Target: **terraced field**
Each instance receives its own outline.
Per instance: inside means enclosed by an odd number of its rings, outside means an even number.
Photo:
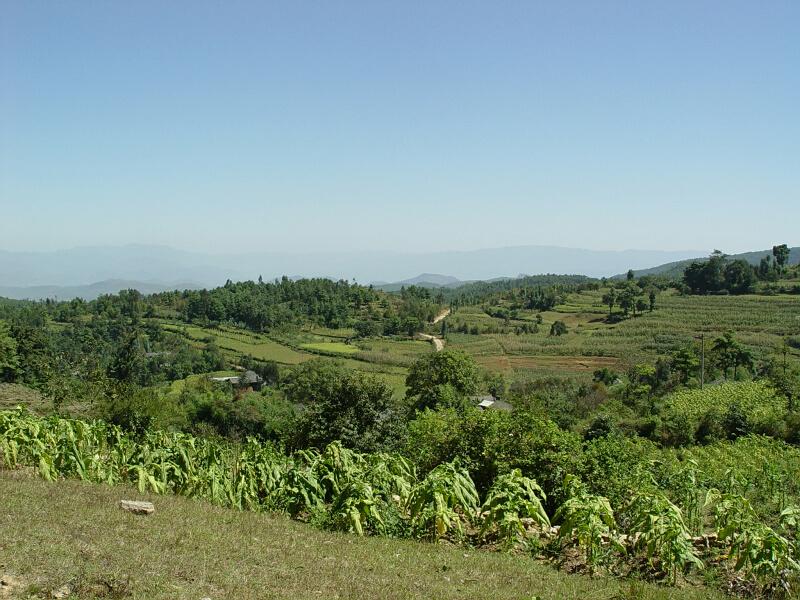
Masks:
[[[298,364],[312,357],[262,335],[226,327],[217,329],[204,328],[192,325],[182,325],[164,324],[165,329],[181,334],[201,346],[210,338],[227,354],[232,357],[244,355],[250,355],[259,360],[266,361],[271,360],[281,364],[290,365]]]
[[[342,354],[347,355],[359,353],[359,347],[341,342],[317,342],[315,343],[310,343],[302,344],[301,347],[308,350],[320,352],[328,354]]]
[[[756,358],[762,358],[782,352],[785,338],[800,334],[800,296],[682,296],[672,292],[659,294],[655,310],[611,325],[605,321],[609,310],[600,301],[605,290],[572,293],[565,303],[541,314],[542,320],[538,333],[482,333],[478,335],[452,333],[447,336],[450,347],[461,348],[474,356],[485,366],[509,371],[528,370],[544,373],[568,372],[576,375],[590,373],[595,366],[625,365],[653,359],[683,346],[694,343],[702,333],[709,340],[727,330],[732,330],[738,338],[752,350]],[[507,321],[489,316],[479,307],[464,307],[451,318],[456,322],[465,322],[468,327],[510,329],[535,321],[536,313],[532,311],[518,311],[517,318]],[[549,336],[550,326],[556,320],[562,320],[568,326],[568,333],[561,336]],[[800,352],[791,349],[788,360],[800,361]]]
[[[407,366],[423,353],[432,351],[429,343],[413,340],[377,339],[346,343],[342,340],[351,338],[354,333],[351,329],[334,330],[321,328],[278,333],[270,337],[231,327],[210,328],[174,323],[161,323],[165,329],[185,336],[200,348],[210,339],[221,348],[228,359],[235,363],[244,355],[249,355],[258,360],[273,361],[285,366],[293,366],[312,359],[333,360],[348,367],[381,378],[393,390],[396,397],[404,397]]]
[[[786,337],[800,335],[800,296],[681,296],[674,292],[660,293],[655,310],[615,323],[607,323],[608,310],[601,299],[605,289],[570,294],[565,302],[548,311],[520,310],[508,321],[490,316],[479,306],[461,307],[448,318],[447,346],[469,352],[486,370],[503,372],[512,381],[520,377],[562,375],[588,378],[595,369],[603,367],[622,369],[637,362],[652,361],[685,345],[696,344],[699,336],[705,333],[707,341],[729,329],[749,348],[757,359],[782,353]],[[315,328],[276,332],[267,336],[229,327],[214,329],[168,322],[163,327],[183,334],[199,346],[210,337],[232,359],[248,354],[259,360],[272,360],[289,367],[313,358],[336,360],[352,368],[382,377],[400,396],[405,392],[404,382],[408,367],[421,356],[431,351],[431,345],[426,341],[388,338],[354,340],[353,329]],[[568,332],[560,336],[549,336],[550,327],[557,319],[567,324]],[[483,332],[477,335],[454,332],[455,326],[462,323]],[[537,333],[514,333],[516,328],[536,325],[539,314],[541,318]],[[800,362],[800,351],[790,348],[788,360]]]

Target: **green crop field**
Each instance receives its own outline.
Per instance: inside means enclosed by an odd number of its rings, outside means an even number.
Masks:
[[[302,344],[301,347],[305,349],[324,353],[343,354],[349,355],[359,353],[359,348],[358,347],[341,342],[317,342]]]
[[[431,342],[416,340],[380,339],[359,340],[357,345],[362,350],[356,355],[359,359],[374,363],[407,367],[421,356],[432,351]]]
[[[529,371],[537,374],[564,373],[575,375],[590,373],[594,365],[623,367],[641,361],[649,361],[695,342],[704,333],[709,347],[713,338],[729,330],[753,352],[756,358],[764,358],[782,352],[785,338],[800,334],[800,297],[791,295],[773,296],[682,296],[670,291],[658,296],[655,310],[612,324],[606,322],[608,310],[601,300],[604,290],[570,293],[565,302],[541,313],[542,321],[538,333],[513,334],[514,327],[535,321],[536,311],[519,310],[516,318],[508,321],[488,316],[479,305],[459,308],[448,321],[478,327],[481,334],[448,333],[447,340],[450,347],[464,349],[487,367],[509,372]],[[567,324],[568,332],[560,336],[549,336],[550,326],[557,319]],[[800,361],[800,352],[791,349],[788,360]],[[487,328],[495,328],[496,332],[483,332]]]
[[[162,326],[167,330],[181,334],[200,345],[207,339],[213,340],[216,345],[229,354],[238,355],[250,355],[259,360],[271,360],[283,364],[291,365],[298,364],[313,357],[308,354],[304,354],[264,336],[241,330],[230,328],[215,329],[198,327],[193,325],[180,325],[166,324]]]
[[[377,377],[387,383],[397,397],[402,397],[405,393],[406,367],[418,356],[431,351],[431,345],[427,342],[412,340],[365,340],[349,344],[336,340],[347,339],[349,335],[332,335],[337,332],[352,333],[350,329],[334,330],[317,328],[310,330],[283,331],[270,337],[230,327],[213,328],[171,323],[161,323],[165,330],[182,334],[200,348],[209,338],[222,349],[229,360],[236,361],[245,355],[250,355],[259,360],[271,360],[290,367],[312,359],[332,360],[351,368]],[[171,390],[175,391],[185,383],[181,380],[173,384]]]

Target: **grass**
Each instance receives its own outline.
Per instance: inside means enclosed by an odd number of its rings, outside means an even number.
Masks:
[[[255,334],[244,330],[229,328],[212,329],[189,325],[174,325],[168,324],[162,326],[167,330],[182,334],[190,340],[199,344],[211,337],[217,346],[223,350],[236,356],[251,355],[256,359],[264,361],[271,360],[281,364],[292,365],[309,360],[312,356],[297,351],[262,335]]]
[[[359,352],[359,348],[355,346],[347,344],[343,342],[319,342],[315,343],[310,343],[302,344],[302,348],[317,352],[339,354],[355,354]]]
[[[611,598],[663,599],[723,598],[707,588],[665,588],[642,583],[566,574],[524,556],[414,542],[322,532],[280,516],[234,511],[175,496],[151,496],[123,486],[114,488],[75,481],[45,482],[23,472],[0,471],[0,485],[4,500],[0,510],[0,575],[12,584],[12,598],[46,598],[66,584],[71,590],[70,598],[212,599],[379,598],[385,599],[436,598],[514,599]],[[155,502],[156,514],[140,518],[118,509],[120,499],[143,499]]]
[[[0,410],[12,409],[18,405],[23,405],[33,412],[42,414],[49,411],[52,407],[52,403],[36,390],[32,389],[20,384],[4,383],[0,383]]]

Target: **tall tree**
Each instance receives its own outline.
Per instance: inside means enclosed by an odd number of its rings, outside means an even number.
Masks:
[[[740,259],[729,263],[725,266],[724,273],[724,286],[731,294],[743,294],[751,291],[755,280],[755,275],[750,264],[745,261]]]
[[[671,367],[673,371],[679,373],[681,383],[685,385],[690,377],[699,369],[700,361],[695,351],[691,347],[686,347],[679,350],[672,355]]]
[[[412,364],[406,379],[407,397],[413,399],[413,407],[419,410],[453,402],[477,392],[478,372],[474,359],[463,351],[449,350],[444,350],[425,355]]]
[[[619,305],[626,316],[633,310],[635,315],[637,296],[642,292],[635,284],[629,284],[624,288],[619,297]]]
[[[282,386],[288,399],[305,407],[297,423],[295,444],[299,447],[317,446],[322,447],[335,440],[340,440],[345,446],[361,451],[376,451],[386,443],[396,420],[392,418],[392,391],[382,380],[323,360],[313,360],[305,363],[292,372]]]
[[[10,329],[5,322],[0,321],[0,382],[5,381],[11,381],[15,379],[19,363],[16,340],[11,336]]]
[[[779,245],[773,246],[772,252],[776,262],[778,266],[779,271],[783,271],[784,267],[788,262],[790,254],[790,251],[787,244],[783,244]]]
[[[602,300],[603,304],[609,306],[609,316],[611,316],[613,308],[617,301],[617,294],[614,288],[611,288],[607,293],[602,296]]]
[[[727,379],[728,368],[732,370],[732,375],[735,380],[738,366],[752,366],[752,354],[745,348],[733,337],[733,333],[729,331],[720,337],[716,338],[712,347],[712,351],[716,356],[718,364],[722,367]]]

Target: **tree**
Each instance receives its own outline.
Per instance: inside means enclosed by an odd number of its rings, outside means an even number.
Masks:
[[[19,360],[17,352],[17,342],[11,335],[9,326],[4,322],[0,320],[0,382],[14,380],[19,366]]]
[[[717,292],[724,288],[724,269],[727,261],[725,256],[720,250],[715,250],[707,261],[701,262],[696,261],[691,263],[684,271],[684,282],[693,294],[705,294]]]
[[[726,265],[724,271],[724,286],[731,294],[742,294],[751,291],[755,280],[755,276],[752,268],[749,263],[743,260],[736,260]]]
[[[615,289],[611,288],[607,293],[602,296],[602,300],[603,304],[609,306],[609,316],[611,316],[613,308],[617,301],[617,295]]]
[[[629,283],[623,290],[619,298],[619,305],[623,310],[626,317],[632,309],[635,315],[637,296],[642,293],[639,287]]]
[[[494,397],[499,399],[505,397],[505,393],[507,388],[505,379],[502,373],[495,373],[488,376],[486,383],[487,391]]]
[[[700,361],[696,353],[690,348],[686,347],[679,350],[672,355],[672,359],[671,366],[672,370],[679,374],[680,382],[685,385],[690,377],[696,372],[700,365]]]
[[[653,313],[655,306],[657,294],[655,288],[650,288],[648,295],[649,303],[649,311]]]
[[[407,398],[413,399],[413,407],[419,410],[436,407],[442,404],[451,404],[477,392],[478,372],[474,359],[463,351],[451,350],[444,350],[425,355],[412,364],[406,379]]]
[[[723,333],[723,336],[716,338],[712,347],[712,351],[715,355],[718,363],[725,373],[726,379],[728,369],[732,369],[733,378],[735,379],[738,366],[751,366],[753,361],[751,353],[742,346],[733,336],[732,332]]]
[[[633,270],[631,269],[630,268],[627,272],[626,277],[627,281],[631,281],[634,279],[635,275]]]
[[[648,303],[643,299],[645,298],[638,298],[636,301],[634,315],[635,316],[637,310],[640,313],[644,312],[647,308],[648,307]]]
[[[144,356],[139,332],[137,328],[130,328],[123,336],[108,367],[108,376],[121,382],[128,383],[142,383],[146,375]]]
[[[777,279],[777,264],[772,260],[772,256],[768,254],[763,257],[760,262],[757,270],[758,278],[763,281],[769,281]]]
[[[568,330],[566,325],[563,321],[557,320],[551,326],[550,332],[549,336],[560,336],[568,332]]]
[[[776,262],[778,266],[778,271],[783,271],[784,267],[788,262],[790,254],[790,251],[786,243],[779,245],[773,246],[772,252]]]
[[[391,431],[396,421],[392,416],[392,390],[381,380],[324,360],[313,360],[302,364],[293,371],[282,385],[286,397],[294,403],[302,405],[303,409],[298,420],[295,441],[297,447],[322,447],[338,439],[347,447],[364,452],[374,451],[381,448],[391,436]]]
[[[357,337],[362,338],[366,338],[380,336],[382,333],[381,323],[373,320],[365,320],[361,321],[357,321],[354,326]]]

